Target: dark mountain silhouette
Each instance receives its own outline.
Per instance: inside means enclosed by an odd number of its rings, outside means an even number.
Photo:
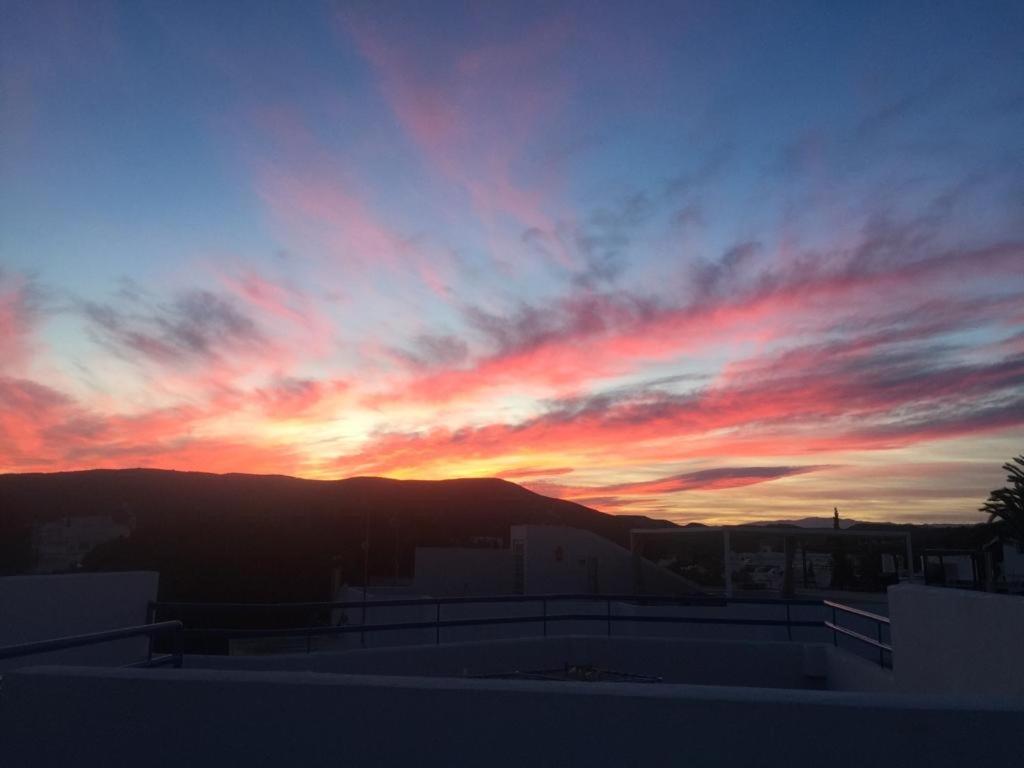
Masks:
[[[781,520],[761,521],[754,521],[740,525],[752,527],[787,527],[812,529],[833,528],[833,519],[831,516],[825,517],[817,517],[811,516],[809,517]],[[859,521],[844,519],[840,519],[840,528],[844,530],[856,524]]]
[[[103,515],[132,524],[131,536],[98,546],[82,563],[87,570],[153,569],[161,573],[160,599],[168,601],[294,602],[332,599],[332,583],[363,584],[364,561],[362,543],[369,536],[367,564],[371,583],[412,576],[415,546],[464,546],[478,537],[500,538],[507,547],[510,526],[517,524],[555,524],[587,529],[627,547],[631,528],[671,527],[672,523],[639,516],[609,515],[572,502],[542,496],[508,481],[496,479],[462,479],[438,481],[404,481],[367,477],[333,481],[304,480],[294,477],[133,469],[0,475],[0,575],[22,572],[33,567],[32,525],[69,517]],[[915,553],[925,548],[956,547],[976,549],[994,535],[990,526],[932,526],[856,522],[848,530],[910,530]]]
[[[291,477],[133,469],[0,475],[0,572],[17,572],[31,566],[31,526],[69,516],[107,515],[134,523],[131,536],[97,547],[84,561],[89,570],[148,569],[160,571],[162,600],[227,601],[293,601],[329,599],[334,570],[343,582],[362,583],[364,566],[362,543],[368,532],[370,581],[410,576],[415,546],[464,546],[476,537],[497,537],[507,546],[511,524],[555,524],[587,529],[627,547],[631,528],[668,526],[672,523],[636,516],[611,516],[572,502],[542,496],[500,479],[463,479],[436,481],[405,481],[368,477],[331,481],[305,480]]]

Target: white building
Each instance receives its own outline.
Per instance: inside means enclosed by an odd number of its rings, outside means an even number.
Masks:
[[[75,570],[80,567],[83,560],[96,546],[131,534],[131,526],[126,523],[120,523],[108,516],[86,516],[74,517],[66,516],[55,521],[37,524],[33,529],[33,546],[36,556],[35,572],[43,574]]]

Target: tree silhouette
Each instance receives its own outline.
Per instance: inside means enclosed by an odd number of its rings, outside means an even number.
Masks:
[[[980,511],[988,513],[990,523],[998,519],[1002,521],[1012,536],[1019,542],[1024,543],[1024,453],[1001,466],[1007,473],[1008,486],[992,491]]]

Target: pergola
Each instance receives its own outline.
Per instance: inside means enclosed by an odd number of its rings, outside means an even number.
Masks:
[[[732,571],[732,542],[734,537],[760,536],[781,539],[783,543],[785,569],[783,584],[792,587],[793,583],[792,565],[796,552],[800,551],[804,558],[802,571],[806,577],[806,552],[834,552],[837,541],[865,543],[882,540],[902,545],[908,570],[913,569],[913,553],[910,533],[906,531],[846,530],[831,528],[811,528],[760,526],[696,526],[685,528],[636,529],[631,531],[631,550],[641,555],[642,539],[666,537],[682,539],[717,534],[722,536],[726,596],[733,596]]]

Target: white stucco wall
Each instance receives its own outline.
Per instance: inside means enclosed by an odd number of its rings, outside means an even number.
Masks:
[[[50,667],[19,671],[5,678],[0,695],[0,732],[5,768],[63,765],[77,766],[148,765],[338,766],[485,765],[489,767],[674,765],[701,766],[818,766],[861,768],[879,763],[961,768],[966,765],[1017,765],[1020,755],[1019,726],[1024,716],[1021,701],[673,685],[475,680],[330,675],[298,672],[251,672],[208,670],[123,670]]]
[[[631,594],[634,590],[634,575],[633,556],[631,552],[589,531],[560,526],[512,526],[510,539],[524,541],[525,594],[588,594],[593,593],[616,594]]]
[[[0,577],[0,646],[5,646],[142,624],[146,622],[148,601],[156,599],[159,575],[154,572],[118,572],[47,575]],[[147,644],[144,637],[48,654],[0,661],[0,672],[22,666],[46,663],[114,664],[128,663],[144,656]]]
[[[440,596],[500,595],[513,593],[513,562],[511,553],[508,549],[417,547],[415,551],[414,582],[415,591],[423,595]]]
[[[1024,584],[1024,547],[1014,542],[1007,542],[1002,545],[1003,565],[1003,577],[1013,588],[1018,589]]]
[[[1004,694],[1024,695],[1024,597],[927,586],[903,584],[890,587],[888,591],[894,654],[894,672],[899,690],[909,692]]]

